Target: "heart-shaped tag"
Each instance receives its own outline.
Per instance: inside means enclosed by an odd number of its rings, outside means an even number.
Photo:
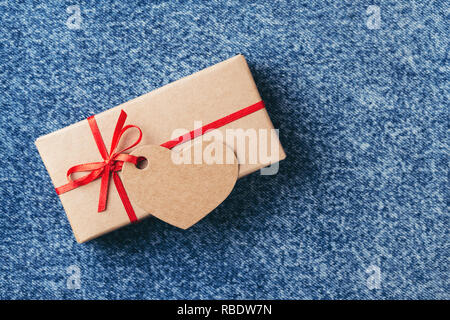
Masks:
[[[137,156],[147,158],[147,166],[141,169],[130,163],[125,163],[122,172],[122,178],[126,191],[132,202],[154,216],[170,224],[183,229],[187,229],[203,218],[225,200],[234,187],[238,174],[238,162],[234,153],[230,148],[220,142],[221,153],[217,149],[217,142],[214,150],[210,149],[214,144],[201,143],[201,146],[193,144],[189,147],[183,149],[177,153],[166,148],[154,145],[146,145],[134,150],[131,154]],[[204,158],[206,154],[210,160]],[[210,162],[213,157],[214,163]],[[180,160],[184,162],[179,165]]]

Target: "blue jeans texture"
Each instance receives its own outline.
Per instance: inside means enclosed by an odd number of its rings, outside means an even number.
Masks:
[[[1,133],[0,298],[7,299],[320,299],[449,299],[448,139],[449,17],[444,1],[219,1],[5,1],[0,2],[0,77]],[[76,243],[60,202],[33,142],[36,138],[110,108],[240,53],[245,55],[287,155],[277,175],[265,176],[256,173],[239,180],[228,200],[191,229],[183,231],[152,218],[81,245]]]

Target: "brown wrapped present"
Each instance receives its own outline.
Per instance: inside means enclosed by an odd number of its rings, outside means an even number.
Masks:
[[[131,148],[130,152],[143,145],[160,145],[174,138],[174,130],[183,128],[189,131],[195,129],[196,121],[206,125],[248,107],[262,102],[245,59],[241,54],[234,57],[96,115],[95,119],[104,142],[108,146],[112,138],[121,109],[128,115],[126,122],[142,129],[142,140],[137,147]],[[130,223],[130,219],[116,188],[109,186],[105,212],[98,213],[100,178],[90,183],[61,194],[60,198],[78,242],[84,242]],[[92,136],[91,127],[87,119],[36,139],[36,145],[55,187],[61,186],[67,183],[66,173],[69,168],[79,164],[102,161],[99,152],[99,148]],[[257,139],[257,147],[267,143],[266,149],[270,149],[269,156],[257,157],[258,149],[233,143],[231,147],[239,161],[238,177],[242,177],[285,158],[284,150],[276,137],[274,148],[274,139],[258,139],[268,134],[272,138],[273,126],[265,108],[261,108],[256,111],[232,121],[216,129],[226,138],[228,128],[245,134],[254,132]],[[135,205],[131,196],[131,202],[137,219],[142,219],[153,214]],[[120,140],[117,150],[130,145],[137,137],[127,133]],[[211,133],[207,133],[201,137],[194,138],[194,142],[205,137]],[[119,170],[115,173],[120,176],[124,174]],[[252,134],[248,134],[244,139],[250,139]]]

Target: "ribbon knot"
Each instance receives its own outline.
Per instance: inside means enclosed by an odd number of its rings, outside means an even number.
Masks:
[[[115,185],[131,222],[138,221],[122,182],[118,174],[122,169],[124,162],[129,162],[135,164],[139,163],[139,157],[134,156],[124,153],[138,144],[142,138],[142,132],[140,128],[134,125],[123,126],[127,117],[126,113],[122,110],[116,125],[113,136],[109,153],[108,152],[95,119],[93,115],[87,119],[92,133],[100,154],[103,158],[103,162],[94,162],[76,165],[70,168],[67,172],[68,183],[55,189],[58,195],[64,193],[91,182],[101,177],[101,182],[98,208],[98,212],[106,211],[106,206],[108,194],[110,175],[112,175]],[[128,130],[133,128],[139,129],[139,138],[131,145],[119,151],[115,151],[123,134]],[[77,179],[72,179],[72,175],[78,172],[91,172]]]

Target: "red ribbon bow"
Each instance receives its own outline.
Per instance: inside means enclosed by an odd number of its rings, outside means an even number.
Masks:
[[[116,125],[113,136],[111,145],[110,152],[108,153],[95,119],[93,115],[87,119],[95,141],[102,157],[105,160],[101,162],[95,162],[77,165],[70,168],[67,172],[68,183],[55,189],[58,195],[67,192],[76,188],[87,184],[101,177],[101,184],[98,208],[98,212],[103,212],[106,208],[106,204],[108,195],[109,179],[111,174],[120,197],[131,222],[137,221],[136,215],[120,178],[117,172],[121,170],[124,162],[129,162],[135,164],[139,162],[139,157],[123,153],[125,151],[137,145],[142,140],[142,132],[140,128],[134,125],[128,125],[123,128],[127,115],[122,109]],[[122,136],[130,128],[135,128],[139,130],[139,137],[133,144],[119,151],[115,151]],[[73,180],[71,175],[77,172],[90,172],[90,173],[77,179]]]

